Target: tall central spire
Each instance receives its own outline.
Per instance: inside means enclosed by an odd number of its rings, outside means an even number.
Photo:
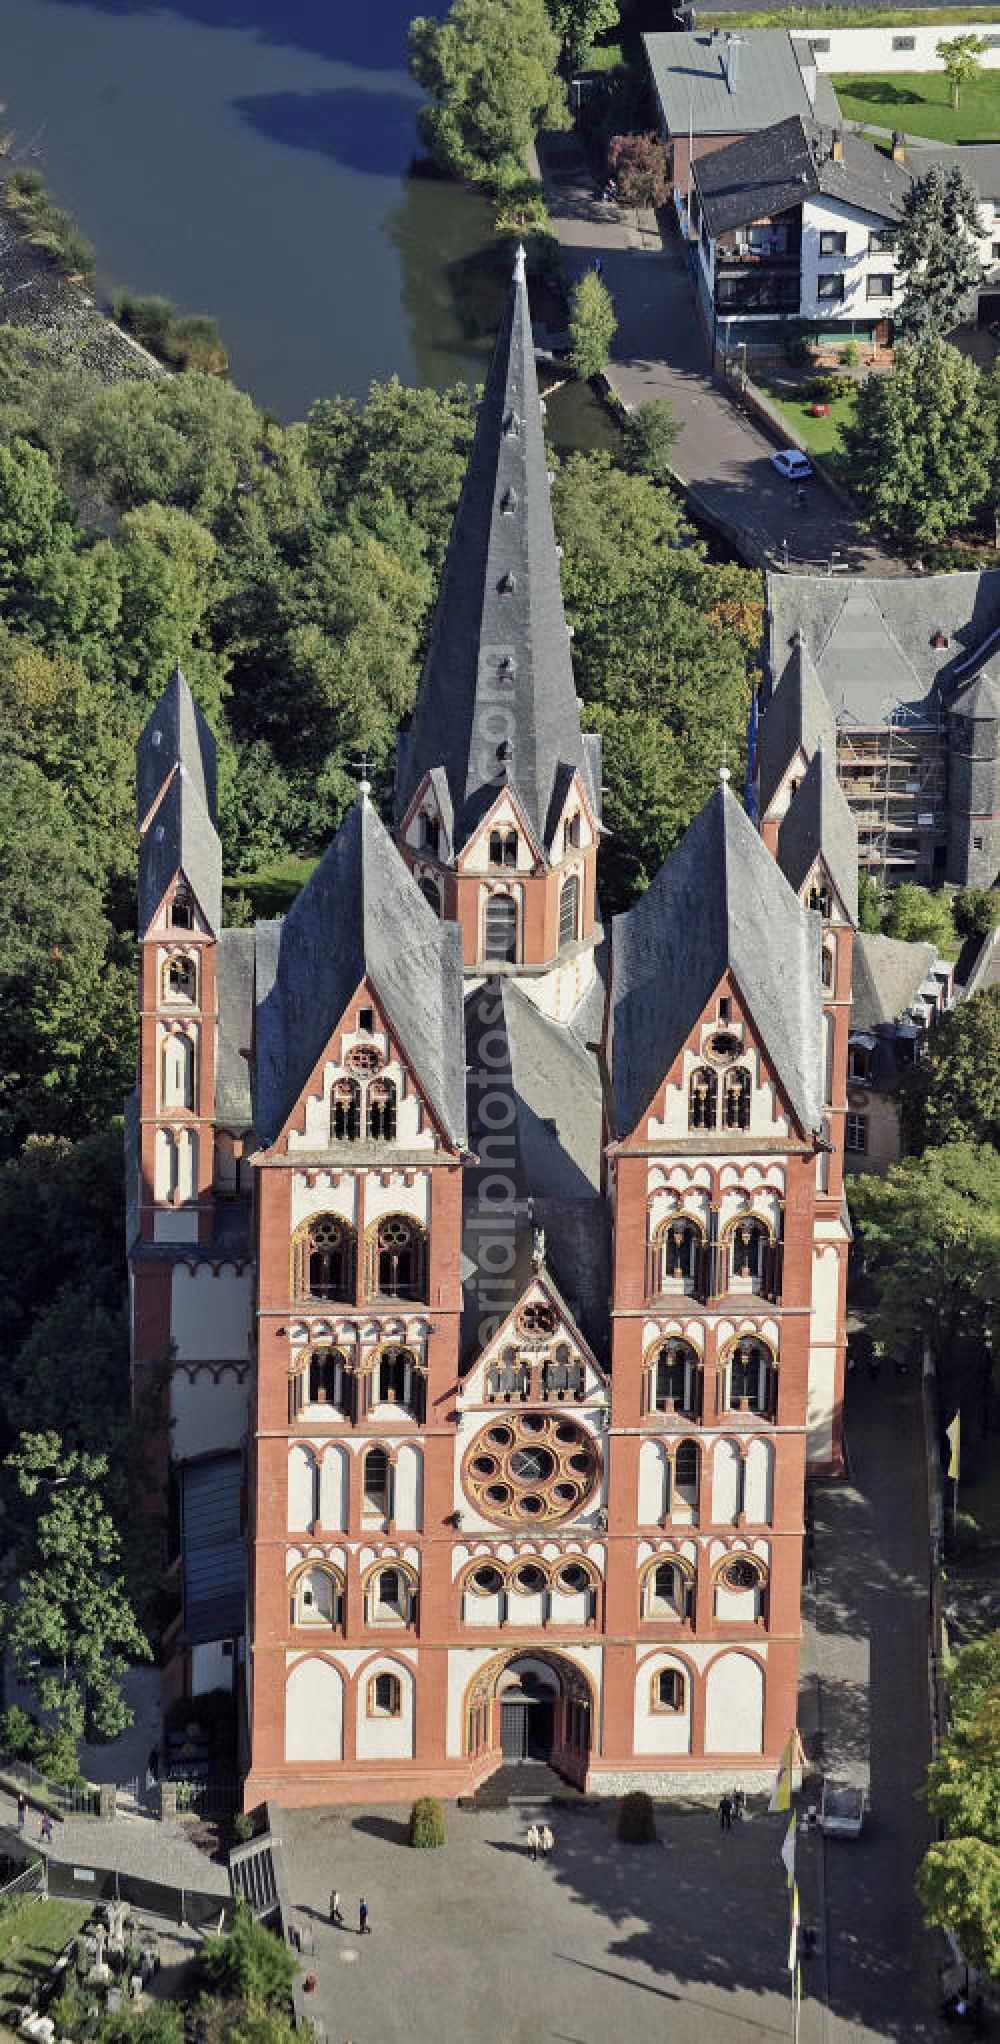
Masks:
[[[454,816],[454,852],[459,852],[505,785],[515,794],[537,842],[547,848],[570,777],[579,771],[596,810],[598,806],[580,721],[561,591],[523,254],[519,247],[509,295],[480,407],[475,439],[452,534],[412,727],[401,749],[396,811],[400,818],[428,771],[444,769]]]

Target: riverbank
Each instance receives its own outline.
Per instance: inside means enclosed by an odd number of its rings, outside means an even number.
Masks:
[[[0,197],[0,324],[26,330],[46,346],[55,360],[82,368],[107,384],[130,378],[159,378],[169,373],[143,346],[121,330],[85,289],[60,274],[53,263],[31,245],[16,214]]]

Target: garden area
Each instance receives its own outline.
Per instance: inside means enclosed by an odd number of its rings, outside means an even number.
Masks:
[[[38,1898],[24,1901],[0,1917],[0,2028],[16,2031],[19,2011],[29,2003],[34,2004],[40,1985],[48,1975],[59,1955],[83,1925],[88,1913],[87,1904],[64,1900]]]
[[[857,381],[851,377],[834,375],[816,375],[803,382],[772,374],[761,380],[761,387],[770,401],[788,422],[790,428],[811,453],[827,461],[835,472],[838,460],[843,454],[841,428],[854,422],[857,406]]]
[[[950,80],[943,68],[930,72],[863,75],[835,74],[831,78],[843,115],[849,122],[888,129],[896,129],[949,144],[1000,139],[1000,70],[983,71],[962,84],[960,108],[953,109]]]

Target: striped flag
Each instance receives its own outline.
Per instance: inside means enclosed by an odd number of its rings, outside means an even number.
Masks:
[[[946,1429],[946,1434],[951,1450],[947,1473],[948,1477],[957,1481],[960,1475],[960,1452],[961,1418],[959,1409]]]
[[[791,1810],[792,1763],[794,1733],[790,1733],[784,1751],[769,1803],[769,1813]]]
[[[792,1897],[788,1965],[789,1970],[795,1975],[797,1967],[797,1958],[798,1936],[800,1921],[799,1896],[797,1884],[793,1882],[792,1889]]]
[[[795,1862],[797,1817],[794,1811],[791,1816],[788,1828],[781,1849],[781,1857],[786,1870],[787,1882],[789,1889],[793,1887],[795,1876]]]

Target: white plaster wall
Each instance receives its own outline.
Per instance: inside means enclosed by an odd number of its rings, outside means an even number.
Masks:
[[[239,1271],[232,1265],[214,1266],[202,1263],[191,1268],[181,1263],[172,1272],[171,1313],[171,1333],[179,1361],[211,1361],[248,1358],[250,1348],[252,1296],[252,1274],[249,1268]],[[165,1219],[183,1219],[182,1215],[161,1217]]]
[[[353,1173],[343,1173],[337,1186],[333,1185],[331,1174],[324,1172],[316,1174],[314,1183],[309,1184],[305,1174],[297,1171],[292,1174],[291,1220],[293,1232],[304,1220],[318,1213],[330,1213],[357,1225],[358,1181]]]
[[[588,1615],[589,1599],[587,1592],[572,1594],[553,1588],[550,1597],[550,1617],[553,1624],[578,1625],[586,1623]]]
[[[297,1444],[290,1449],[288,1461],[288,1507],[287,1530],[291,1532],[307,1530],[314,1523],[316,1498],[316,1463],[312,1451],[304,1445]]]
[[[531,1594],[522,1593],[512,1586],[508,1593],[508,1621],[512,1626],[525,1625],[536,1626],[542,1624],[545,1614],[545,1593]]]
[[[214,1641],[195,1646],[191,1650],[191,1695],[197,1696],[221,1689],[231,1693],[233,1685],[233,1653],[224,1651],[231,1641]]]
[[[981,23],[923,27],[912,24],[887,28],[878,27],[826,28],[820,11],[810,29],[791,31],[801,62],[809,62],[811,44],[817,69],[824,73],[898,73],[942,70],[935,46],[942,37],[949,39],[971,33],[992,42],[981,60],[985,69],[1000,66],[1000,13],[996,26]],[[893,40],[900,37],[911,38],[915,46],[911,51],[893,50]],[[829,42],[829,50],[814,51],[817,40]]]
[[[815,1345],[810,1346],[807,1410],[807,1461],[820,1463],[830,1461],[833,1450],[833,1410],[836,1375],[836,1350]]]
[[[416,1219],[426,1226],[430,1219],[430,1176],[425,1173],[416,1174],[412,1184],[406,1185],[402,1172],[392,1172],[388,1185],[383,1186],[375,1175],[369,1175],[366,1187],[366,1227],[384,1214],[397,1213]]]
[[[634,1710],[633,1749],[636,1755],[665,1753],[682,1754],[691,1751],[692,1683],[689,1671],[680,1660],[665,1654],[643,1661],[636,1674]],[[650,1688],[654,1677],[662,1668],[677,1668],[683,1676],[685,1688],[685,1706],[681,1712],[650,1710]]]
[[[340,1760],[343,1756],[343,1681],[338,1669],[321,1657],[311,1657],[294,1664],[287,1678],[285,1713],[285,1759],[290,1760]]]
[[[772,1515],[773,1451],[771,1444],[763,1439],[756,1439],[749,1444],[746,1460],[745,1491],[745,1516],[750,1523],[770,1523]]]
[[[248,1409],[251,1384],[248,1371],[241,1380],[235,1368],[224,1368],[215,1374],[206,1368],[196,1372],[193,1381],[184,1370],[173,1370],[170,1382],[171,1453],[174,1461],[183,1461],[194,1456],[238,1448],[246,1438]]]
[[[400,1060],[389,1056],[391,1046],[387,1035],[377,1033],[363,1036],[346,1034],[343,1039],[344,1056],[357,1043],[378,1048],[387,1061],[380,1076],[393,1081],[397,1091],[397,1130],[395,1141],[408,1149],[421,1147],[432,1151],[436,1146],[436,1137],[431,1126],[421,1127],[423,1116],[419,1097],[408,1084],[408,1072]],[[331,1107],[333,1087],[337,1079],[345,1076],[359,1078],[344,1066],[328,1061],[324,1066],[321,1091],[306,1100],[302,1131],[289,1129],[287,1144],[288,1152],[312,1152],[329,1146],[331,1139]]]
[[[448,1653],[448,1689],[446,1743],[448,1758],[460,1758],[464,1749],[464,1715],[466,1692],[475,1675],[493,1656],[496,1648],[486,1647],[451,1649]]]
[[[706,1703],[705,1750],[709,1752],[759,1753],[763,1747],[764,1685],[763,1669],[747,1655],[734,1652],[720,1655],[708,1668],[705,1685]]]
[[[324,1529],[343,1531],[348,1527],[349,1462],[345,1449],[336,1445],[326,1447],[319,1464],[320,1500],[319,1520]]]
[[[472,844],[466,850],[461,860],[462,871],[481,874],[500,880],[507,874],[530,874],[534,861],[534,854],[518,809],[508,797],[498,802],[488,821]],[[493,828],[516,828],[518,835],[518,854],[516,866],[502,868],[491,865],[489,859],[489,838]]]
[[[400,1530],[422,1531],[422,1498],[423,1456],[421,1448],[413,1444],[404,1444],[398,1451],[395,1468],[394,1519]]]
[[[463,1594],[463,1621],[466,1625],[495,1627],[501,1623],[502,1594],[498,1593],[494,1596],[481,1595],[471,1590],[466,1590]]]
[[[822,1246],[817,1242],[814,1246],[812,1269],[812,1304],[811,1337],[814,1341],[833,1340],[836,1334],[839,1299],[840,1260],[835,1248]],[[842,1230],[837,1230],[842,1240]]]
[[[588,945],[563,963],[556,965],[547,973],[524,976],[518,980],[520,991],[530,999],[540,1011],[556,1022],[568,1022],[591,985],[596,973],[594,946]]]
[[[393,1658],[381,1657],[366,1667],[357,1684],[357,1754],[359,1759],[411,1758],[414,1750],[414,1680],[410,1669]],[[380,1672],[392,1673],[399,1679],[401,1686],[401,1714],[397,1717],[367,1717],[367,1695],[369,1681]]]
[[[895,273],[895,260],[891,252],[877,251],[869,253],[869,231],[891,223],[839,200],[819,194],[807,200],[802,207],[801,310],[804,318],[824,320],[876,320],[892,315],[893,296],[868,299],[866,281],[869,273]],[[841,272],[845,280],[844,300],[818,299],[817,278],[820,273]],[[846,252],[842,255],[820,254],[820,234],[824,230],[846,233]]]
[[[660,1441],[645,1440],[641,1443],[639,1459],[639,1483],[638,1524],[643,1525],[658,1524],[663,1517],[666,1507],[666,1453]]]
[[[757,1615],[759,1592],[753,1589],[743,1591],[730,1589],[720,1583],[715,1588],[715,1615],[718,1620],[738,1622],[752,1622]]]
[[[712,1519],[718,1523],[735,1523],[737,1514],[739,1451],[735,1441],[722,1439],[716,1443],[712,1456]]]

